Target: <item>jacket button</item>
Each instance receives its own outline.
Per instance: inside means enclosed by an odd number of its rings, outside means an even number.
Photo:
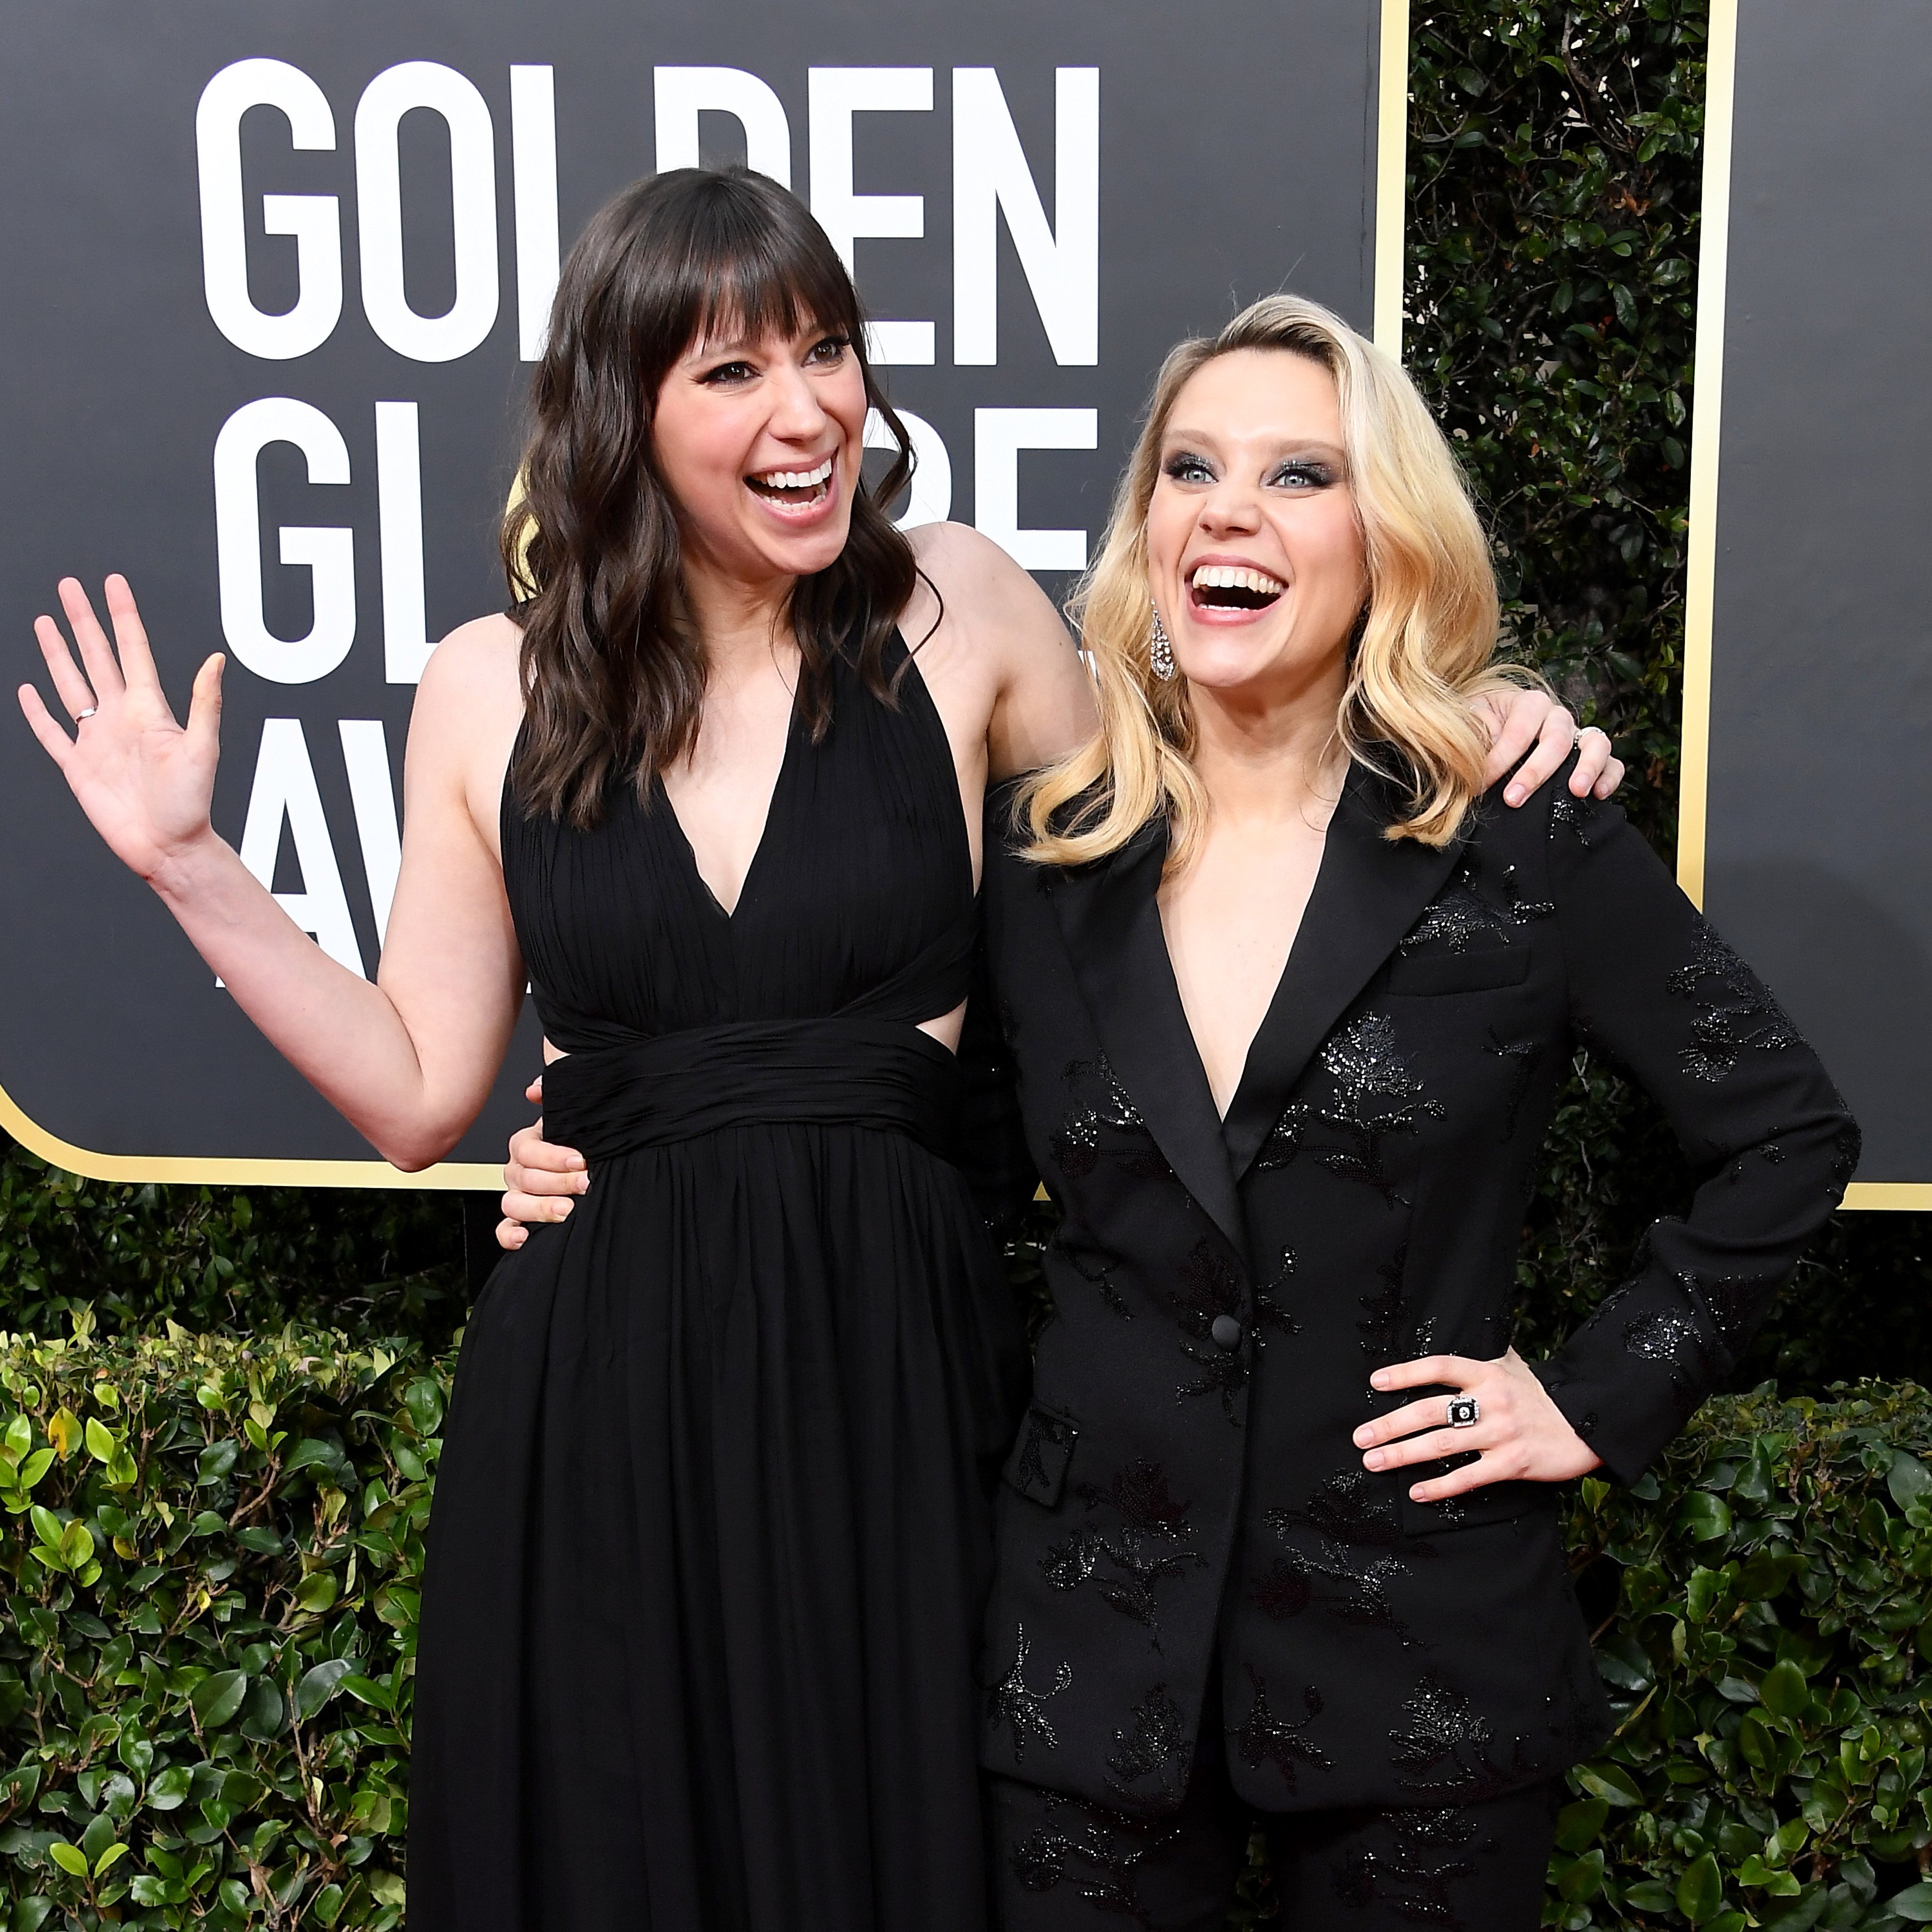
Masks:
[[[1214,1318],[1210,1326],[1210,1334],[1213,1340],[1222,1351],[1232,1352],[1239,1346],[1243,1334],[1242,1325],[1234,1316],[1222,1313]]]

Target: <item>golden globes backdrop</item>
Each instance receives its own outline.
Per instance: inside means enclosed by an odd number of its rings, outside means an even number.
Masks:
[[[62,573],[131,578],[176,703],[209,650],[230,657],[215,826],[326,952],[373,976],[397,871],[400,765],[414,685],[434,639],[504,600],[493,545],[561,249],[610,192],[653,169],[742,160],[801,192],[854,268],[874,321],[875,355],[920,458],[905,518],[976,524],[1058,593],[1087,560],[1153,372],[1171,342],[1282,286],[1317,297],[1389,341],[1399,328],[1405,10],[1370,0],[1241,0],[1203,9],[1132,0],[616,4],[612,0],[73,1],[13,4],[0,89],[0,236],[9,322],[0,500],[0,630],[20,679],[40,671],[29,626]],[[392,1184],[398,1177],[260,1040],[147,890],[106,853],[16,715],[0,728],[0,1126],[60,1165],[106,1178]],[[539,1046],[527,1011],[490,1108],[430,1184],[491,1186]]]
[[[1698,350],[1680,877],[1719,928],[1754,963],[1831,1067],[1864,1130],[1864,1155],[1848,1206],[1932,1208],[1932,22],[1924,0],[1870,0],[1852,8],[1718,0],[1713,14]]]

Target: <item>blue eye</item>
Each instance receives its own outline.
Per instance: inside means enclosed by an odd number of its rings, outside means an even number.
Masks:
[[[1171,457],[1163,466],[1163,473],[1176,482],[1196,483],[1214,481],[1213,472],[1205,460],[1195,455],[1183,452]]]
[[[1304,459],[1284,464],[1272,479],[1275,483],[1300,490],[1321,489],[1331,486],[1335,480],[1334,472],[1329,465]]]

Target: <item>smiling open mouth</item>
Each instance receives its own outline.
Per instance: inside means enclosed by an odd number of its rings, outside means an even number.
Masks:
[[[1270,574],[1259,570],[1215,565],[1198,567],[1190,583],[1191,598],[1197,606],[1208,609],[1259,610],[1273,604],[1285,592],[1286,584]]]
[[[809,470],[774,470],[747,476],[745,480],[754,493],[771,502],[792,507],[807,508],[824,500],[828,494],[834,466],[833,458],[829,454]]]

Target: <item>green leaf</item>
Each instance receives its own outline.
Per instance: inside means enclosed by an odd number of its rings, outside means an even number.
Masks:
[[[1612,1762],[1600,1760],[1582,1767],[1577,1774],[1586,1792],[1611,1807],[1641,1807],[1644,1803],[1643,1794],[1626,1770]]]
[[[1709,1541],[1729,1534],[1733,1520],[1728,1504],[1720,1498],[1702,1490],[1693,1490],[1685,1496],[1677,1511],[1676,1522],[1696,1541]]]
[[[1554,1842],[1562,1851],[1580,1855],[1594,1842],[1608,1816],[1610,1806],[1604,1799],[1593,1798],[1574,1802],[1564,1808],[1558,1814]]]
[[[245,1671],[232,1669],[215,1673],[197,1683],[190,1695],[190,1702],[196,1718],[205,1728],[218,1729],[231,1721],[241,1708],[248,1690],[250,1678]]]
[[[164,1812],[178,1809],[188,1797],[193,1773],[187,1766],[170,1766],[154,1776],[148,1783],[145,1802],[151,1810]]]
[[[1560,1897],[1571,1904],[1580,1904],[1594,1896],[1602,1884],[1606,1860],[1604,1850],[1599,1846],[1574,1859],[1562,1872],[1557,1882]]]
[[[88,1861],[76,1846],[64,1840],[56,1839],[46,1846],[47,1853],[60,1868],[71,1875],[84,1880],[91,1876]]]
[[[1774,1716],[1794,1721],[1801,1719],[1810,1711],[1812,1700],[1809,1687],[1802,1671],[1788,1660],[1776,1664],[1765,1676],[1759,1688],[1759,1695],[1766,1708]]]
[[[1932,1923],[1932,1882],[1922,1881],[1884,1902],[1887,1909],[1898,1917],[1915,1923]]]
[[[1678,1909],[1696,1927],[1713,1918],[1723,1905],[1722,1877],[1714,1856],[1708,1852],[1695,1860],[1679,1878],[1673,1897]]]
[[[1669,1887],[1655,1880],[1642,1880],[1628,1887],[1623,1893],[1623,1902],[1628,1906],[1646,1912],[1661,1912],[1670,1910],[1675,1902]]]
[[[67,1524],[61,1538],[61,1551],[69,1569],[78,1571],[91,1562],[94,1552],[94,1540],[86,1522],[77,1518]]]
[[[295,1696],[298,1715],[304,1722],[314,1717],[331,1701],[340,1686],[343,1679],[354,1670],[353,1659],[330,1659],[312,1666],[299,1681]]]
[[[112,1460],[117,1446],[113,1435],[98,1418],[89,1418],[85,1426],[85,1443],[89,1454],[95,1460],[104,1464]]]
[[[93,1876],[98,1880],[121,1858],[128,1854],[130,1848],[125,1841],[119,1841],[109,1845],[102,1852],[95,1864]]]
[[[1910,1508],[1912,1504],[1932,1498],[1932,1468],[1917,1456],[1901,1448],[1894,1450],[1886,1478],[1887,1487],[1894,1501],[1902,1510]]]
[[[338,1587],[334,1572],[327,1569],[314,1571],[304,1579],[295,1592],[295,1601],[303,1610],[317,1613],[331,1607],[337,1599]]]

